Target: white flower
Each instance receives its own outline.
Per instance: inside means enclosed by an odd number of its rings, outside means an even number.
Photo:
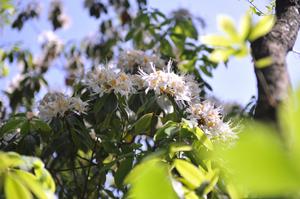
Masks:
[[[186,81],[187,79],[186,77],[178,75],[171,71],[171,62],[169,62],[167,66],[167,70],[165,71],[160,70],[156,70],[153,64],[152,65],[152,73],[148,74],[141,70],[140,71],[141,78],[145,81],[146,89],[146,93],[150,90],[154,90],[156,94],[160,95],[161,94],[168,94],[174,97],[175,99],[176,100],[181,101],[185,101],[189,102],[195,97],[195,93],[191,92],[196,92],[194,86],[190,87],[193,83],[189,81],[191,80]]]
[[[212,103],[208,101],[205,101],[201,103],[190,104],[190,106],[187,110],[188,115],[189,114],[188,118],[196,122],[199,126],[209,138],[217,140],[222,140],[224,141],[233,139],[237,138],[237,136],[230,126],[230,124],[223,121],[222,116],[220,112],[220,107],[215,107]]]
[[[40,118],[46,121],[50,121],[53,117],[59,116],[63,116],[65,113],[69,108],[69,101],[67,97],[63,94],[58,92],[53,92],[55,93],[47,93],[44,97],[40,102],[38,107],[39,113]]]
[[[145,86],[145,81],[140,77],[142,76],[136,75],[131,75],[130,77],[132,81],[133,86],[137,89],[135,90],[140,90],[144,88]]]
[[[86,113],[88,104],[87,102],[83,102],[79,97],[71,97],[69,100],[69,109],[72,109],[78,112],[79,113]]]
[[[199,95],[201,91],[200,86],[199,88],[199,84],[195,79],[194,75],[190,74],[184,76],[186,84],[186,86],[190,89],[191,97],[191,101],[195,103],[195,102],[199,102],[200,101],[200,97]]]
[[[151,63],[153,63],[156,67],[161,69],[163,68],[165,64],[164,60],[160,59],[158,56],[154,55],[148,56],[145,52],[138,50],[128,50],[120,53],[119,60],[117,64],[123,71],[133,73],[137,73],[139,68],[144,69],[142,70],[148,73],[152,71],[150,62]]]
[[[60,117],[64,116],[65,113],[70,110],[76,111],[78,113],[85,113],[87,105],[87,103],[82,101],[80,98],[74,97],[69,97],[61,93],[57,92],[52,92],[54,93],[47,93],[44,97],[40,102],[38,107],[39,113],[39,117],[45,121],[49,121],[54,117],[60,116]]]
[[[99,68],[98,68],[92,71],[89,71],[86,76],[85,81],[86,85],[93,91],[91,92],[97,93],[101,96],[103,96],[103,94],[108,93],[114,92],[116,94],[120,94],[120,95],[128,97],[128,96],[136,91],[133,83],[130,76],[122,72],[116,73],[113,69],[108,66],[105,67]]]

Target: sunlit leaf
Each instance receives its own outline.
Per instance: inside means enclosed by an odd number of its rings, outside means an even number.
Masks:
[[[227,49],[216,49],[210,54],[209,58],[211,61],[216,63],[223,62],[227,61],[231,55],[235,52],[235,50],[230,48],[229,49],[225,48]]]
[[[249,125],[243,132],[239,141],[233,148],[221,152],[218,157],[224,160],[223,165],[232,175],[231,179],[234,185],[238,188],[240,192],[247,193],[254,195],[269,196],[280,196],[291,193],[297,193],[299,189],[300,185],[299,175],[296,171],[290,159],[279,140],[276,136],[274,130],[260,124],[255,123]]]
[[[273,59],[270,57],[264,57],[266,58],[262,58],[256,61],[255,62],[255,67],[260,68],[264,68],[269,66],[273,63]]]
[[[169,175],[167,165],[156,159],[152,159],[154,160],[149,160],[141,163],[134,168],[126,178],[125,181],[126,184],[130,184],[130,189],[129,198],[138,199],[174,199],[178,198],[174,190],[173,189]]]
[[[25,187],[23,183],[19,181],[19,180],[9,173],[8,173],[5,178],[5,182],[4,187],[5,194],[7,199],[31,199],[32,197],[32,196],[29,190]]]
[[[270,32],[272,28],[274,25],[275,21],[275,17],[272,15],[267,15],[269,16],[264,16],[259,20],[257,24],[252,27],[249,37],[250,42],[251,41],[253,41],[265,35]]]
[[[190,185],[192,189],[196,188],[200,186],[204,179],[204,175],[201,173],[200,169],[195,166],[189,162],[180,159],[176,159],[174,162],[174,165],[176,169],[185,180],[188,184],[189,187]]]
[[[231,41],[239,41],[239,38],[238,33],[235,27],[235,25],[233,19],[225,15],[219,15],[218,17],[218,21],[219,27],[220,29],[227,33]]]
[[[289,98],[283,105],[280,110],[280,120],[282,124],[283,129],[284,129],[283,133],[286,142],[290,151],[292,159],[293,159],[295,164],[297,165],[298,171],[300,174],[300,125],[299,121],[300,117],[300,89],[298,89],[295,93],[291,94]]]
[[[250,13],[248,11],[242,18],[240,22],[240,36],[242,40],[245,40],[248,36],[250,32],[252,23],[252,18]]]
[[[17,175],[15,175],[27,188],[31,190],[36,197],[40,199],[47,199],[48,197],[46,193],[44,188],[42,186],[37,180],[36,176],[35,176],[32,174],[25,171],[20,170],[16,170],[15,173]]]
[[[207,44],[205,45],[217,46],[224,47],[228,47],[232,46],[232,43],[230,39],[223,36],[217,35],[209,35],[205,36],[202,36],[201,39],[202,43]]]

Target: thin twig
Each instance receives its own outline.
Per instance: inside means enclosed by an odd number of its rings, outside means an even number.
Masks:
[[[251,3],[251,7],[252,6],[262,15],[266,15],[263,11],[258,8],[252,1],[248,0],[247,1],[250,5]]]
[[[291,52],[295,53],[296,54],[300,55],[300,51],[294,50],[294,48]]]

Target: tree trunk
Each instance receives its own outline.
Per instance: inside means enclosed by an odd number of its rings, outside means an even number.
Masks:
[[[276,0],[276,17],[277,19],[275,24],[271,31],[266,36],[262,37],[251,43],[252,53],[254,60],[258,60],[267,57],[272,57],[273,63],[267,67],[260,69],[255,67],[255,71],[258,87],[258,97],[255,118],[259,120],[268,121],[277,123],[277,111],[280,104],[287,96],[291,86],[287,69],[286,58],[288,52],[292,50],[296,40],[300,24],[300,5],[300,0]]]

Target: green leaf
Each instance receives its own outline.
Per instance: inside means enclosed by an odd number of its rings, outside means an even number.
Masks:
[[[45,169],[43,168],[45,167],[38,167],[36,166],[34,170],[34,172],[37,177],[42,184],[45,189],[49,190],[54,193],[55,191],[55,183],[50,173]],[[39,162],[34,163],[37,164],[42,163],[43,164],[41,161],[38,163]]]
[[[23,162],[20,155],[14,152],[1,152],[0,150],[0,163],[1,161],[0,167],[0,171],[3,170],[7,169],[9,167],[15,167],[20,166]]]
[[[239,36],[237,31],[235,27],[235,25],[233,19],[225,15],[220,15],[219,14],[218,19],[219,28],[223,31],[227,33],[230,39],[230,41],[235,42],[239,41]]]
[[[1,127],[0,132],[0,136],[1,136],[6,133],[9,133],[15,130],[24,124],[25,121],[26,123],[26,118],[24,117],[13,117],[11,118]]]
[[[210,61],[217,63],[222,62],[226,62],[229,58],[229,57],[235,53],[235,50],[230,48],[228,49],[216,49],[211,53],[209,57]]]
[[[232,42],[227,38],[223,36],[217,35],[208,35],[206,36],[202,36],[201,38],[201,42],[207,45],[215,46],[220,47],[228,47],[232,46]]]
[[[118,188],[122,187],[123,183],[123,182],[125,178],[131,170],[132,169],[133,159],[132,157],[125,159],[122,161],[121,162],[114,176],[114,177],[115,182]]]
[[[231,176],[230,180],[242,194],[248,193],[257,196],[261,196],[268,197],[285,195],[287,193],[293,194],[299,192],[300,182],[300,175],[296,171],[294,166],[275,133],[275,130],[261,124],[255,123],[249,123],[241,134],[240,139],[235,146],[227,150],[221,149],[216,159],[223,160],[220,164],[225,167],[225,172],[227,169],[227,175]]]
[[[4,64],[1,68],[2,72],[1,70],[1,76],[5,77],[9,75],[9,68],[5,65]]]
[[[150,129],[151,122],[153,115],[153,113],[149,113],[144,115],[134,124],[135,134],[140,134],[144,133],[148,130]]]
[[[173,189],[170,178],[167,165],[163,163],[157,159],[151,159],[141,163],[134,168],[126,178],[125,181],[126,184],[130,184],[129,198],[140,199],[174,199],[178,198],[176,194]]]
[[[193,148],[189,145],[177,143],[172,144],[170,146],[170,150],[169,148],[170,153],[174,153],[184,151],[191,151],[192,149]]]
[[[177,132],[179,131],[178,124],[178,123],[171,121],[169,121],[165,123],[163,127],[159,128],[155,134],[154,139],[156,141],[162,140],[163,138],[167,138],[171,136]]]
[[[40,199],[46,199],[48,198],[44,188],[43,187],[37,180],[36,176],[28,172],[20,170],[16,170],[15,173],[15,177],[19,179],[27,188],[31,190],[36,197]]]
[[[45,122],[37,118],[36,118],[32,120],[31,121],[31,127],[36,130],[39,131],[47,133],[50,133],[51,131],[51,129],[49,125]]]
[[[249,54],[249,49],[246,43],[241,44],[239,47],[240,48],[236,50],[233,54],[236,58],[243,58]]]
[[[291,158],[292,158],[294,163],[298,169],[299,174],[300,172],[300,125],[299,121],[300,117],[300,104],[299,106],[300,98],[300,90],[298,87],[298,90],[292,94],[291,94],[287,100],[280,109],[280,120],[282,127],[283,131],[283,135],[287,143],[287,145],[290,151]]]
[[[264,57],[266,58],[262,58],[256,61],[255,62],[255,67],[258,68],[264,68],[269,66],[273,63],[273,59],[270,57]]]
[[[163,38],[162,38],[160,42],[160,49],[163,54],[169,57],[172,57],[173,55],[173,49],[170,43],[167,39]]]
[[[269,15],[267,16],[263,16],[261,20],[255,25],[254,26],[251,31],[248,39],[251,41],[253,41],[265,35],[270,32],[272,28],[274,25],[275,21],[275,17],[273,15]]]
[[[4,187],[5,195],[7,199],[31,199],[32,197],[32,196],[29,190],[25,187],[23,183],[19,181],[19,180],[9,173],[7,173],[7,174],[5,177],[5,182]]]
[[[194,189],[200,186],[204,179],[204,176],[200,170],[200,169],[195,166],[189,162],[180,159],[176,159],[174,162],[174,165],[176,169],[179,173],[185,180],[187,183],[187,185]]]
[[[133,27],[127,34],[125,38],[125,41],[128,41],[133,38],[136,31],[135,27],[134,29]]]
[[[242,18],[240,22],[240,37],[242,40],[242,41],[246,40],[250,32],[252,23],[252,18],[250,13],[248,11]]]

